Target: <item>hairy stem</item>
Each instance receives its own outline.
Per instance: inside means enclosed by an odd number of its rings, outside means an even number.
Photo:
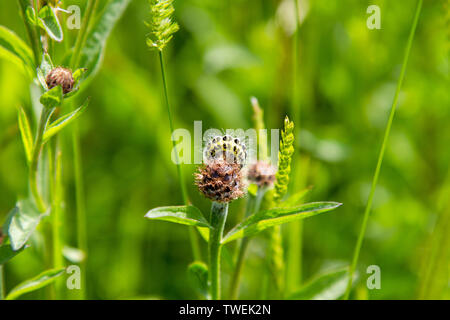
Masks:
[[[213,202],[211,210],[211,224],[212,228],[210,231],[210,236],[208,245],[209,261],[209,276],[211,295],[211,300],[220,300],[221,296],[220,273],[220,258],[222,245],[221,242],[224,228],[228,212],[228,203],[221,203]]]
[[[39,191],[37,178],[38,172],[38,162],[42,147],[43,143],[43,135],[48,121],[53,111],[53,109],[43,107],[41,113],[36,136],[32,152],[32,157],[30,162],[29,179],[30,189],[38,209],[41,212],[45,212],[46,206],[44,201]]]
[[[400,75],[398,81],[391,109],[390,114],[384,134],[384,136],[379,154],[375,171],[372,182],[367,204],[364,213],[363,221],[354,251],[352,262],[349,273],[349,278],[344,298],[348,300],[352,285],[353,277],[357,264],[362,244],[366,230],[374,195],[379,176],[384,155],[387,144],[396,109],[399,95],[402,85],[408,60],[411,49],[416,28],[419,18],[423,0],[418,0],[414,18],[411,28],[404,56]]]
[[[172,114],[169,102],[167,84],[164,63],[163,55],[162,51],[159,51],[159,57],[161,72],[163,86],[165,103],[168,115],[171,134],[171,136],[174,131],[174,127]],[[178,177],[183,199],[185,205],[189,205],[189,198],[188,196],[182,168],[181,164],[179,160],[178,151],[175,141],[172,138],[173,151],[175,155],[177,170]],[[200,252],[200,248],[197,233],[196,235],[195,230],[193,227],[189,227],[189,234],[194,260],[201,260]]]

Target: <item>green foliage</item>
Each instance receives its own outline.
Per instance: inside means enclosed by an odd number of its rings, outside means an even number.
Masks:
[[[10,243],[4,243],[0,245],[0,265],[3,265],[10,260],[27,248],[27,246],[23,246],[23,247],[15,251],[12,248]]]
[[[125,11],[131,0],[110,0],[105,6],[99,17],[94,22],[88,33],[85,46],[82,50],[79,65],[73,67],[78,67],[80,66],[87,69],[85,77],[91,77],[95,75],[99,69],[102,61],[107,41],[114,27]]]
[[[60,117],[52,123],[47,126],[44,132],[43,139],[43,143],[47,142],[50,138],[58,133],[64,128],[75,121],[77,119],[81,116],[81,115],[86,109],[89,104],[89,99],[87,99],[81,106],[70,113]]]
[[[57,86],[47,91],[41,96],[40,101],[42,105],[46,108],[51,109],[55,108],[61,105],[63,100],[63,90],[61,86]]]
[[[172,21],[172,16],[175,11],[173,5],[173,0],[149,0],[150,5],[151,17],[151,21],[146,25],[150,28],[151,36],[147,38],[147,44],[150,48],[155,49],[162,51],[164,48],[172,38],[174,33],[178,31],[179,27],[177,23]]]
[[[7,218],[3,228],[8,234],[11,244],[12,249],[16,251],[22,248],[26,243],[32,234],[35,230],[42,218],[46,215],[39,212],[34,203],[30,200],[26,199],[27,200],[21,200],[17,202],[16,206],[12,209]]]
[[[317,202],[315,203],[309,203],[291,208],[277,208],[263,211],[255,214],[249,217],[232,229],[224,238],[222,242],[223,244],[240,238],[252,236],[268,228],[293,221],[302,219],[322,213],[330,211],[340,206],[340,203],[332,202]]]
[[[44,29],[51,38],[56,41],[61,42],[63,39],[63,33],[62,28],[57,16],[55,9],[49,5],[46,5],[39,11],[37,20],[40,27]]]
[[[54,269],[45,271],[33,278],[23,282],[11,290],[7,296],[6,295],[6,300],[13,300],[27,293],[29,293],[44,287],[50,284],[56,280],[65,273],[65,267],[60,269]]]
[[[343,296],[345,292],[349,276],[348,267],[344,268],[341,268],[337,270],[326,272],[315,277],[305,284],[297,291],[289,296],[288,299],[295,300],[336,300]]]
[[[150,210],[145,216],[146,218],[167,221],[187,225],[212,228],[208,222],[204,217],[199,209],[193,206],[173,206],[171,207],[161,207]]]
[[[32,157],[33,143],[33,134],[32,134],[28,117],[25,111],[22,107],[19,107],[18,113],[18,117],[19,129],[21,133],[22,141],[24,146],[26,157],[28,162],[30,162]]]
[[[35,63],[32,51],[15,33],[8,29],[3,26],[0,26],[0,51],[4,50],[11,54],[14,57],[20,59],[31,74],[34,73],[35,67]]]

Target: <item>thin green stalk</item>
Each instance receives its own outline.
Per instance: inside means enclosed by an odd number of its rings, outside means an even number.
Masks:
[[[84,252],[85,258],[88,254],[87,233],[87,224],[84,187],[81,153],[81,149],[79,135],[79,128],[78,123],[73,123],[72,140],[74,164],[75,186],[76,207],[77,227],[77,242],[78,248]],[[81,282],[80,295],[81,299],[85,299],[86,295],[86,258],[81,263],[80,262],[81,272]]]
[[[220,293],[221,289],[220,280],[220,260],[222,244],[221,243],[226,220],[228,212],[228,203],[221,203],[213,202],[211,209],[211,223],[212,228],[210,231],[210,236],[208,245],[209,261],[209,277],[211,293],[211,300],[220,300],[221,296]]]
[[[39,45],[39,41],[37,38],[36,34],[36,30],[31,28],[31,27],[27,20],[26,15],[26,7],[25,7],[23,2],[19,0],[18,1],[21,11],[21,15],[25,25],[28,37],[30,41],[35,61],[36,65],[40,64],[39,63],[40,56]]]
[[[43,107],[41,113],[37,131],[36,139],[34,143],[30,165],[29,176],[30,189],[38,209],[41,213],[46,211],[46,206],[44,201],[39,191],[37,179],[38,169],[38,162],[40,154],[42,147],[42,141],[44,132],[48,121],[53,111],[53,109]]]
[[[51,199],[51,215],[52,219],[51,223],[52,229],[52,263],[53,261],[52,268],[57,269],[64,267],[63,261],[61,239],[61,234],[60,230],[62,225],[60,217],[62,197],[61,165],[62,155],[60,150],[58,152],[57,141],[52,141],[48,147],[49,171],[50,176],[49,180]],[[62,290],[62,282],[58,280],[55,283],[56,298],[61,298]],[[57,136],[53,139],[56,140]]]
[[[159,57],[164,93],[165,103],[168,115],[170,129],[171,135],[174,131],[173,119],[169,102],[167,86],[164,63],[163,55],[161,50],[159,50]],[[175,156],[178,176],[181,189],[182,193],[183,200],[185,205],[189,205],[190,202],[188,196],[182,168],[181,164],[179,160],[178,152],[176,142],[171,139]],[[189,234],[194,260],[201,260],[200,252],[200,248],[197,235],[193,227],[189,227]]]
[[[240,282],[242,275],[243,268],[247,250],[251,238],[245,237],[240,243],[238,255],[236,263],[235,269],[232,276],[229,294],[229,298],[232,300],[237,300],[239,294]],[[250,215],[258,212],[260,208],[262,200],[267,189],[262,188],[258,188],[257,195],[254,199],[254,203],[248,204],[251,208]],[[248,200],[253,199],[252,197]]]
[[[4,265],[0,265],[0,300],[4,300],[5,296],[4,279]]]
[[[82,23],[80,31],[76,40],[74,51],[70,61],[70,65],[73,70],[78,66],[81,54],[81,51],[86,41],[88,33],[89,26],[95,10],[98,6],[98,0],[88,0],[85,16]]]
[[[353,258],[349,273],[349,279],[344,298],[347,300],[350,294],[352,285],[353,277],[355,271],[364,237],[366,230],[374,195],[380,172],[382,163],[390,132],[396,109],[399,95],[402,85],[411,49],[416,28],[419,18],[423,0],[418,0],[413,23],[410,32],[400,74],[398,81],[387,125],[385,131],[384,136],[375,171],[372,182],[372,184],[364,214],[363,221],[354,252]]]
[[[88,247],[87,242],[87,233],[85,201],[81,150],[79,128],[78,122],[73,124],[72,135],[73,158],[74,164],[75,190],[77,227],[77,242],[78,248],[82,250],[87,258]],[[81,55],[81,51],[86,41],[90,24],[98,5],[98,0],[88,0],[85,14],[80,31],[77,37],[74,50],[70,62],[70,67],[73,69],[77,68]],[[81,271],[81,278],[80,299],[86,299],[86,258],[80,263]]]

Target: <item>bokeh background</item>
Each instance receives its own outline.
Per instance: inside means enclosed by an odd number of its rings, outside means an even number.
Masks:
[[[291,192],[303,186],[314,186],[307,200],[334,200],[344,204],[339,210],[304,221],[303,276],[305,281],[330,266],[349,264],[358,234],[413,17],[416,1],[358,1],[300,0],[300,24],[296,33],[293,0],[177,0],[175,18],[181,27],[166,51],[169,90],[176,126],[193,131],[194,120],[203,120],[203,128],[252,128],[251,95],[259,99],[268,128],[281,128],[285,114],[297,125],[297,144]],[[187,277],[187,267],[192,258],[187,229],[180,225],[144,220],[144,214],[153,207],[183,203],[174,166],[170,159],[171,145],[166,111],[164,107],[157,54],[146,47],[145,40],[148,30],[143,23],[150,18],[147,1],[133,0],[108,41],[102,69],[77,98],[80,102],[89,95],[92,99],[88,110],[80,119],[88,226],[89,252],[87,264],[88,299],[107,299],[146,297],[172,299],[197,297]],[[449,1],[424,1],[393,128],[386,153],[359,265],[360,278],[355,298],[382,299],[449,298],[450,164],[450,110],[448,61]],[[0,57],[0,222],[19,198],[27,195],[27,166],[17,126],[17,105],[31,108],[27,79],[19,67]],[[63,234],[65,244],[74,247],[76,242],[73,168],[69,130],[62,134],[64,161],[65,205]],[[260,298],[260,279],[267,272],[264,262],[264,236],[253,241],[245,269],[241,298]],[[6,269],[8,288],[44,270],[38,234],[34,246],[8,263]],[[0,1],[0,23],[27,39],[16,1]],[[193,184],[194,165],[184,165],[191,201],[206,213],[210,203],[201,197]],[[382,290],[365,290],[366,267],[377,264],[381,268]],[[367,6],[377,4],[381,10],[381,30],[369,30],[366,26]],[[229,225],[233,224],[238,211],[244,209],[245,199],[232,204]],[[66,41],[73,43],[75,30],[66,34]],[[61,45],[56,49],[61,61],[65,48]],[[37,292],[24,297],[40,298],[42,293]],[[231,269],[224,266],[225,282]],[[207,247],[202,243],[203,258]]]

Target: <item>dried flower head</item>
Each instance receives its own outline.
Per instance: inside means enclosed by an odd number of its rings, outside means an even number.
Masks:
[[[61,67],[57,67],[50,71],[46,77],[46,83],[49,89],[51,89],[57,86],[61,86],[63,90],[63,93],[66,94],[72,91],[73,90],[74,82],[75,82],[71,70],[66,68]]]
[[[217,202],[230,202],[243,196],[245,187],[240,165],[235,163],[230,163],[223,160],[214,160],[199,169],[199,172],[195,174],[196,184],[201,192],[208,198]]]
[[[276,171],[275,167],[269,163],[264,161],[259,161],[250,166],[247,175],[247,177],[250,182],[254,183],[260,187],[270,187],[274,184]]]
[[[155,49],[162,51],[164,48],[172,38],[174,33],[179,30],[179,25],[171,20],[171,17],[174,11],[173,0],[149,0],[151,9],[151,21],[147,25],[151,31],[151,35],[147,39],[147,44],[150,48]]]
[[[240,165],[241,169],[244,166],[247,156],[246,146],[242,143],[239,138],[234,138],[228,134],[223,136],[217,136],[210,140],[206,146],[204,152],[204,156],[205,162],[207,162],[220,159],[228,162],[229,163],[234,163]]]

